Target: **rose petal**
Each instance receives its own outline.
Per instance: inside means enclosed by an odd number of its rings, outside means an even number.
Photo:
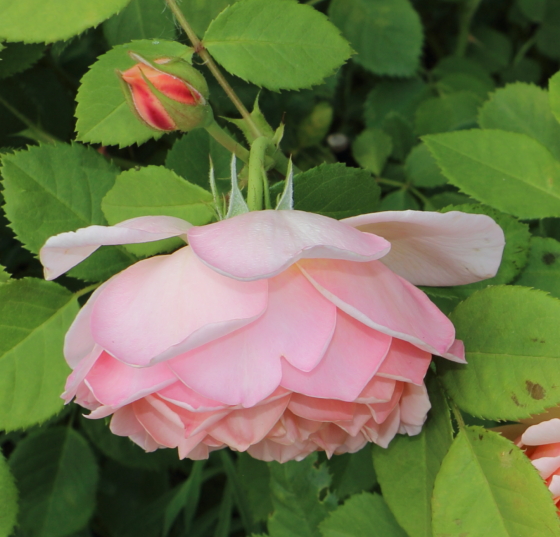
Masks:
[[[355,412],[355,403],[342,401],[331,399],[321,399],[294,393],[291,398],[288,407],[291,412],[296,415],[307,420],[318,421],[324,421],[351,420]]]
[[[407,341],[421,349],[434,354],[444,355],[455,341],[455,331],[451,322],[429,299],[424,293],[405,280],[394,273],[379,261],[359,263],[337,260],[301,260],[298,265],[316,288],[339,308],[362,323],[374,329],[399,339]]]
[[[405,383],[397,382],[392,396],[390,401],[386,403],[377,403],[368,405],[372,412],[373,418],[378,424],[383,423],[393,412],[395,408],[399,406],[399,403],[404,390]]]
[[[294,266],[269,281],[269,301],[267,310],[259,319],[235,332],[171,360],[170,366],[184,383],[202,395],[232,405],[253,406],[271,394],[279,385],[281,373],[280,360],[282,355],[299,367],[310,370],[321,360],[332,337],[336,320],[336,308],[322,297],[307,281]],[[235,282],[245,285],[249,282]]]
[[[224,443],[238,451],[246,451],[248,447],[261,441],[268,433],[280,418],[290,399],[289,395],[265,404],[246,409],[234,410],[215,425],[208,429],[208,433],[215,439]]]
[[[560,496],[560,476],[558,475],[553,475],[551,481],[548,486],[549,489],[552,494],[554,499],[555,499]]]
[[[532,465],[536,468],[543,479],[547,479],[558,470],[560,469],[560,455],[555,457],[543,457],[536,459],[532,460]]]
[[[560,419],[555,418],[536,425],[530,426],[523,434],[521,439],[523,444],[531,446],[537,446],[545,444],[550,444],[560,442]]]
[[[148,368],[142,368],[132,367],[118,361],[104,351],[88,373],[85,381],[95,396],[102,404],[114,407],[124,406],[147,395],[151,394],[177,381],[176,377],[165,364],[157,364]]]
[[[103,352],[103,350],[100,346],[95,345],[88,355],[83,358],[76,366],[73,372],[69,376],[66,381],[65,390],[61,396],[68,404],[76,395],[77,391],[96,361]]]
[[[158,444],[171,448],[176,448],[184,437],[184,427],[178,415],[171,410],[164,402],[151,396],[136,401],[132,404],[136,418],[150,435]]]
[[[390,401],[395,390],[396,383],[397,381],[393,379],[380,376],[378,371],[362,391],[356,401],[356,403],[367,404],[390,402]]]
[[[162,389],[158,390],[158,396],[163,399],[173,404],[192,412],[205,412],[223,409],[225,408],[224,404],[205,397],[199,394],[179,381],[178,381]]]
[[[185,238],[187,231],[193,225],[183,220],[175,217],[163,216],[147,216],[127,220],[113,226],[100,226],[96,225],[70,232],[63,233],[49,238],[40,251],[40,260],[44,267],[44,275],[48,281],[56,278],[88,257],[102,245],[117,245],[150,242],[178,236]]]
[[[399,403],[400,407],[400,419],[403,424],[410,426],[421,428],[427,418],[427,414],[431,407],[431,405],[425,385],[423,384],[419,386],[405,382],[403,392]]]
[[[143,366],[165,360],[235,330],[257,318],[265,310],[267,298],[267,281],[239,282],[219,275],[201,263],[189,248],[185,247],[170,255],[153,257],[139,262],[112,278],[94,304],[91,324],[94,339],[117,359],[130,365]]]
[[[250,212],[206,226],[192,228],[187,232],[190,245],[203,262],[220,273],[239,280],[252,280],[271,277],[278,274],[300,259],[309,258],[344,259],[354,261],[370,261],[386,255],[390,248],[390,244],[382,238],[359,232],[353,228],[336,220],[316,214],[297,211],[280,211],[269,210]]]
[[[431,362],[432,357],[430,353],[424,351],[405,341],[399,339],[393,338],[391,347],[385,359],[375,376],[385,377],[406,382],[410,382],[417,385],[421,385]]]
[[[443,213],[416,211],[407,210],[374,213],[348,218],[341,221],[362,231],[386,238],[391,244],[391,250],[383,259],[383,263],[396,273],[416,285],[441,286],[462,285],[493,277],[499,268],[505,243],[503,231],[489,216],[470,214],[454,211]]]
[[[380,366],[388,351],[391,343],[391,337],[369,328],[343,312],[339,310],[335,331],[330,345],[320,363],[310,372],[301,371],[289,364],[286,360],[282,359],[282,386],[289,390],[310,396],[327,399],[339,399],[345,401],[354,401],[359,395]]]

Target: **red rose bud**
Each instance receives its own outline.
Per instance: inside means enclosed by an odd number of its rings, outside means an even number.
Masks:
[[[207,100],[209,94],[207,85],[203,76],[184,60],[177,58],[160,58],[151,62],[134,53],[130,53],[131,57],[139,62],[128,70],[118,73],[125,84],[125,93],[129,103],[140,118],[151,127],[158,130],[167,131],[179,130],[188,131],[198,127],[207,126],[213,119],[212,112]]]

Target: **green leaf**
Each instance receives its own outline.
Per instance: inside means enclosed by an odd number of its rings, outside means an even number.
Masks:
[[[543,22],[546,8],[547,0],[517,0],[516,4],[519,7],[523,14],[533,22]]]
[[[528,263],[525,269],[517,280],[516,285],[531,287],[546,291],[556,298],[560,298],[560,243],[552,238],[532,237]]]
[[[14,2],[10,0],[0,0],[0,11],[2,15],[0,22],[0,37],[12,41],[22,41],[28,43],[44,42],[49,43],[67,39],[82,32],[88,28],[96,26],[101,22],[125,7],[129,0],[97,0],[93,2],[89,0],[50,0],[46,2],[42,0],[25,0],[25,2]]]
[[[510,283],[521,271],[527,263],[531,236],[527,225],[510,216],[486,206],[469,204],[460,206],[447,207],[440,212],[448,212],[452,210],[456,210],[471,214],[484,214],[490,216],[501,227],[504,232],[506,243],[498,272],[494,277],[466,285],[438,288],[437,292],[441,296],[448,296],[462,299],[468,297],[475,291],[490,286]]]
[[[213,203],[213,197],[207,190],[186,181],[167,168],[156,166],[149,166],[138,170],[132,169],[120,174],[117,178],[114,186],[105,196],[102,201],[102,210],[108,222],[112,225],[125,220],[142,216],[157,216],[161,215],[177,217],[187,221],[194,225],[203,225],[208,223],[214,218]],[[152,255],[184,245],[184,241],[180,237],[144,244],[126,246],[136,255]]]
[[[556,159],[560,161],[560,125],[552,114],[547,91],[534,85],[522,83],[516,83],[497,90],[492,96],[482,107],[479,112],[479,125],[485,129],[500,129],[506,131],[526,134],[548,148]]]
[[[425,137],[424,140],[449,182],[460,188],[463,192],[486,204],[523,219],[542,218],[552,216],[560,216],[560,165],[547,149],[527,135],[496,130],[473,130],[469,131],[439,134]]]
[[[420,18],[408,0],[333,0],[329,9],[329,15],[358,53],[354,60],[377,75],[402,76],[412,76],[417,69],[423,41],[422,28]]]
[[[189,61],[192,55],[192,49],[173,41],[155,40],[140,40],[117,46],[99,58],[82,79],[77,98],[78,105],[76,109],[78,139],[85,142],[98,143],[105,145],[117,145],[121,147],[143,143],[151,138],[159,138],[164,133],[151,128],[139,119],[126,101],[125,94],[116,71],[125,71],[137,63],[128,54],[128,50],[148,58],[155,58],[169,56],[182,58]]]
[[[11,472],[2,455],[0,453],[0,537],[9,537],[16,523],[16,519],[18,510],[18,492]]]
[[[396,160],[403,161],[411,150],[414,145],[417,141],[412,123],[410,122],[400,114],[396,112],[390,112],[384,119],[381,127],[383,131],[391,137],[392,147],[391,157]]]
[[[0,79],[9,77],[27,69],[37,62],[43,55],[45,48],[43,44],[36,44],[28,45],[21,43],[6,43],[4,48],[0,53]]]
[[[379,494],[362,493],[351,497],[341,506],[331,513],[320,525],[320,529],[322,537],[355,537],[359,536],[378,537],[407,537],[403,529],[399,526],[384,500]]]
[[[512,43],[506,35],[486,26],[473,31],[473,39],[470,40],[470,46],[468,52],[468,56],[477,62],[490,72],[494,73],[506,67],[510,62],[513,49]]]
[[[330,477],[326,465],[315,467],[317,457],[314,453],[300,462],[292,461],[281,464],[276,462],[269,463],[271,476],[270,487],[274,512],[268,522],[268,529],[271,537],[320,537],[318,526],[332,508],[329,496],[323,501],[319,499],[321,492],[330,485]]]
[[[392,151],[392,138],[380,129],[365,129],[356,139],[352,145],[352,152],[355,159],[362,167],[372,172],[377,176],[379,176],[386,162]]]
[[[146,452],[131,440],[127,437],[118,436],[113,434],[103,419],[89,419],[83,416],[80,419],[80,426],[94,446],[104,455],[125,466],[136,469],[162,472],[166,469],[178,463],[177,454],[175,450],[167,449],[160,449],[153,452]]]
[[[231,177],[230,166],[232,156],[230,152],[217,142],[203,129],[196,129],[178,139],[167,154],[165,166],[184,178],[188,181],[210,191],[209,177],[210,169],[210,158],[214,167],[214,173],[219,192],[228,192],[231,187]]]
[[[48,238],[59,233],[76,230],[93,224],[107,225],[101,209],[101,200],[112,187],[119,170],[93,149],[78,144],[68,145],[59,144],[31,147],[27,150],[4,155],[2,169],[6,214],[19,240],[33,253],[37,253]],[[121,247],[110,247],[101,249],[69,273],[85,280],[103,280],[124,268],[137,259]]]
[[[434,537],[488,536],[497,537],[555,537],[560,535],[560,528],[552,497],[527,456],[512,443],[498,434],[479,427],[469,427],[460,431],[443,463],[435,484],[433,504]]]
[[[467,365],[461,365],[444,360],[438,360],[438,373],[451,397],[464,410],[474,416],[498,420],[515,420],[539,413],[560,403],[560,387],[556,379],[560,360],[560,334],[557,327],[560,316],[560,301],[540,291],[518,286],[493,286],[477,292],[459,305],[450,316],[456,328],[457,338],[465,342]]]
[[[376,485],[377,481],[376,475],[373,467],[371,453],[371,444],[368,444],[358,452],[352,454],[348,453],[339,455],[333,457],[327,462],[329,470],[332,475],[332,483],[330,488],[336,493],[337,497],[342,499],[357,493],[370,490]]]
[[[313,212],[338,219],[372,212],[376,209],[379,199],[380,189],[375,180],[368,171],[355,168],[347,168],[344,164],[339,163],[335,164],[324,164],[294,176],[294,208],[298,210]]]
[[[200,36],[204,34],[212,20],[218,16],[225,8],[237,1],[238,0],[191,0],[180,4],[180,8],[185,15],[189,23],[196,33]]]
[[[266,462],[254,458],[245,453],[239,453],[237,460],[237,471],[241,485],[244,490],[252,509],[254,522],[261,521],[266,521],[269,515],[273,510],[269,487],[270,477],[270,470]]]
[[[456,206],[460,205],[469,204],[477,204],[477,202],[471,198],[463,194],[457,192],[449,191],[447,192],[443,192],[430,197],[429,199],[430,203],[434,209],[441,209],[445,208],[450,205]]]
[[[64,337],[79,308],[72,294],[57,284],[36,279],[11,280],[0,286],[0,430],[11,430],[28,427],[46,420],[62,409],[61,395],[66,378],[70,371],[62,355]]]
[[[412,149],[405,162],[405,170],[408,178],[413,185],[425,188],[433,188],[444,184],[448,181],[442,174],[434,158],[429,151],[426,145],[422,143]]]
[[[379,211],[389,211],[412,210],[420,210],[420,206],[414,197],[403,187],[384,196],[378,208]]]
[[[342,65],[350,56],[352,52],[349,45],[325,16],[310,6],[284,0],[243,0],[228,7],[210,24],[203,41],[206,48],[225,69],[245,80],[272,90],[307,88],[320,83]]]
[[[18,444],[9,461],[20,492],[20,513],[19,522],[23,534],[38,537],[63,537],[79,530],[86,525],[95,508],[95,496],[98,477],[98,469],[94,455],[85,439],[70,427],[56,427],[30,435]]]
[[[493,80],[486,69],[478,62],[470,58],[453,55],[452,56],[448,56],[439,61],[432,71],[433,76],[440,79],[452,74],[466,74],[482,80],[488,85],[494,84]]]
[[[543,22],[540,26],[536,33],[537,42],[536,42],[538,50],[550,58],[557,60],[560,58],[560,47],[558,41],[558,33],[560,29],[560,3],[553,1],[546,1],[546,9]]]
[[[173,40],[175,36],[175,24],[172,15],[168,10],[164,10],[161,0],[131,0],[129,4],[121,11],[103,24],[103,31],[106,39],[111,46],[119,45],[133,40],[144,39],[164,39]]]
[[[6,270],[4,266],[0,265],[0,284],[7,282],[10,278],[10,275]]]
[[[415,129],[417,134],[421,135],[451,131],[470,128],[476,126],[476,121],[480,98],[472,93],[465,91],[459,91],[459,92],[443,95],[429,99],[420,104],[417,110],[415,120]]]
[[[312,147],[321,143],[328,133],[333,119],[333,107],[327,101],[322,101],[315,105],[309,114],[303,118],[297,127],[297,136],[300,148]]]
[[[558,122],[560,122],[560,72],[559,72],[549,79],[549,97],[550,107],[553,114]]]
[[[411,122],[413,122],[418,105],[432,95],[429,86],[420,79],[413,78],[408,80],[385,80],[377,84],[373,90],[368,94],[365,106],[365,119],[366,123],[369,128],[381,127],[385,119],[391,112],[395,112]]]
[[[385,500],[399,523],[407,532],[410,537],[432,537],[432,524],[431,501],[434,484],[442,462],[453,440],[453,431],[446,399],[435,377],[430,377],[428,384],[432,406],[427,421],[420,434],[415,436],[397,435],[386,450],[374,445],[374,464]]]
[[[444,76],[435,84],[439,94],[449,94],[464,91],[472,93],[484,101],[490,92],[494,89],[495,86],[492,80],[493,79],[483,78],[464,73],[452,73]]]

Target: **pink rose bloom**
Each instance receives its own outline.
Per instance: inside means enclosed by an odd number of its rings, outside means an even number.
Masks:
[[[560,407],[548,411],[547,413],[524,420],[520,424],[506,425],[495,429],[512,440],[523,450],[546,483],[553,497],[556,506],[560,509],[560,419],[552,416],[560,416]]]
[[[319,449],[331,454],[357,451],[370,441],[386,447],[396,433],[419,434],[430,406],[423,380],[433,354],[464,363],[464,349],[450,321],[415,285],[442,286],[465,284],[492,277],[499,267],[504,243],[503,230],[488,216],[449,212],[444,214],[412,211],[367,214],[340,221],[315,214],[289,210],[254,211],[198,228],[174,217],[139,217],[110,227],[94,226],[51,237],[40,252],[47,279],[53,279],[85,259],[101,245],[148,242],[178,236],[189,244],[175,252],[140,261],[100,285],[80,312],[66,336],[64,352],[72,371],[63,396],[91,410],[90,418],[111,416],[112,433],[129,437],[148,452],[163,447],[178,448],[180,458],[206,459],[209,452],[226,446],[264,460],[298,460]]]

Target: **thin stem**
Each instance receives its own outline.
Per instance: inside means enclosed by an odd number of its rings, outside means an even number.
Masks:
[[[429,199],[420,192],[417,188],[410,186],[409,185],[409,189],[411,193],[415,195],[418,199],[424,203],[424,205],[430,205],[431,203]]]
[[[7,101],[0,97],[0,103],[29,128],[33,133],[38,141],[51,144],[55,143],[60,142],[60,140],[46,132],[39,127],[16,109],[10,105]]]
[[[207,132],[219,143],[231,152],[235,154],[239,159],[246,163],[249,161],[249,151],[234,139],[214,121],[210,126],[206,127]]]
[[[263,182],[263,175],[265,175],[264,167],[266,150],[269,144],[269,140],[264,137],[258,137],[253,143],[251,147],[249,166],[249,173],[247,199],[247,204],[250,211],[258,210],[262,210],[263,206],[263,193],[264,189]]]
[[[454,416],[455,420],[456,420],[460,430],[464,430],[466,426],[462,415],[459,409],[455,403],[455,402],[448,398],[448,400],[449,404]]]
[[[306,4],[312,6],[317,4],[323,1],[324,0],[306,0],[308,1],[304,2]]]
[[[390,179],[382,178],[376,178],[376,182],[380,184],[384,184],[389,186],[393,186],[401,188],[406,188],[409,186],[408,185],[399,181]]]
[[[186,19],[175,0],[165,0],[167,4],[191,42],[195,51],[203,60],[236,108],[246,122],[255,138],[262,136],[261,132],[248,111],[225,78],[208,52]]]
[[[102,283],[97,283],[86,287],[74,293],[74,297],[78,298],[93,291],[98,288],[101,284]]]
[[[513,61],[513,65],[517,65],[525,56],[529,50],[533,47],[537,40],[537,35],[535,34],[526,41],[520,48],[515,57]]]
[[[471,23],[475,13],[479,6],[482,0],[465,0],[460,9],[459,28],[458,39],[455,54],[457,56],[464,56],[466,51],[469,39]]]

